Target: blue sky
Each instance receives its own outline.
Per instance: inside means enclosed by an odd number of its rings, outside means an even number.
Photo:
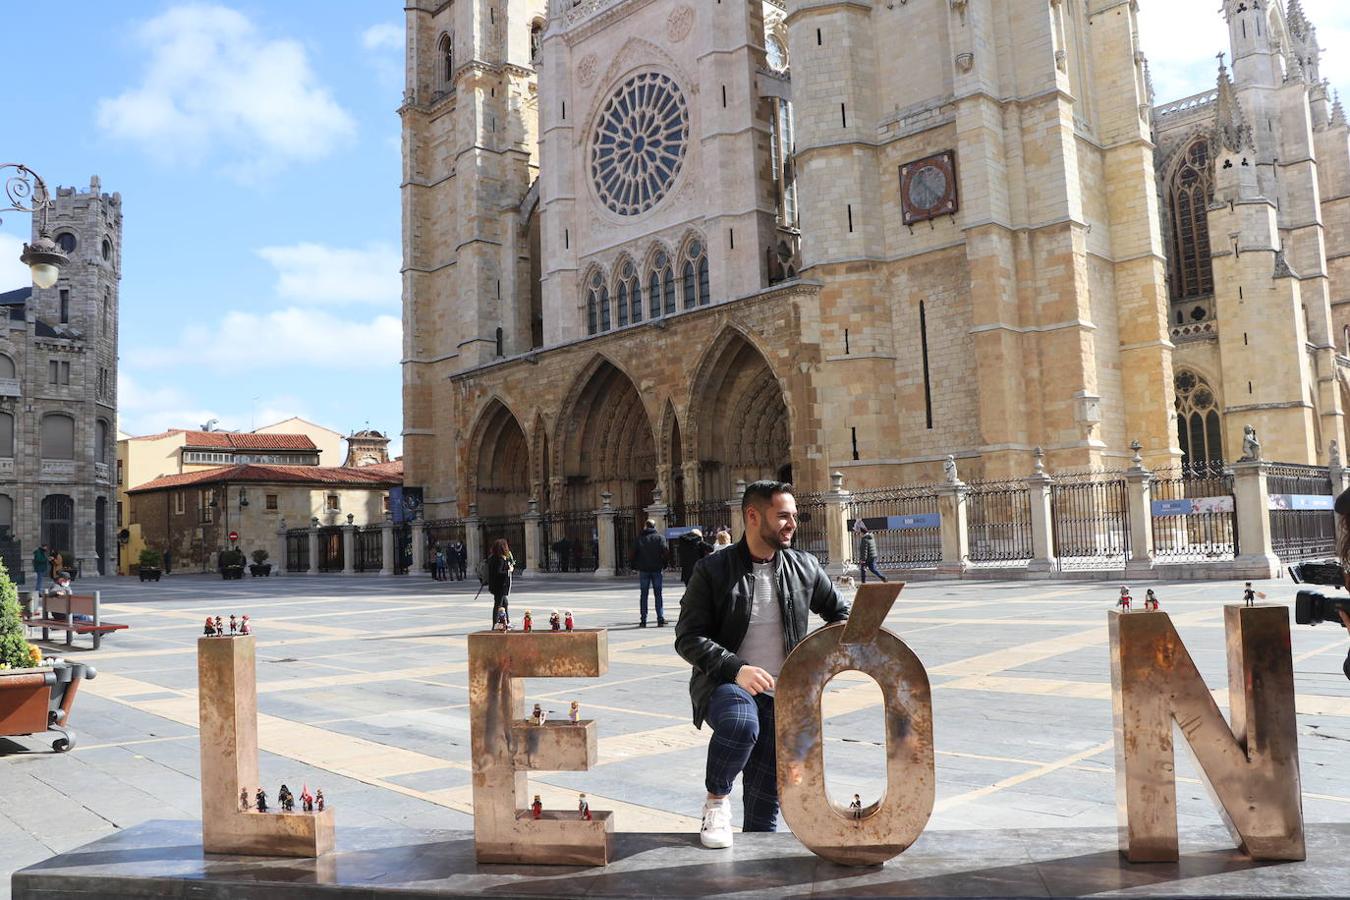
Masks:
[[[89,0],[11,5],[3,15],[8,35],[0,75],[10,88],[0,126],[0,161],[26,161],[54,185],[87,186],[90,174],[100,175],[104,189],[123,193],[125,218],[121,312],[120,415],[122,429],[136,434],[219,419],[223,427],[246,428],[296,414],[344,431],[368,424],[397,434],[401,427],[399,353],[399,124],[395,114],[402,92],[402,9],[396,0],[300,0],[223,4]],[[1215,0],[1141,0],[1141,27],[1160,102],[1213,87],[1216,53],[1227,45]],[[1303,0],[1326,48],[1322,72],[1338,86],[1350,84],[1350,5],[1337,0]],[[0,228],[0,292],[27,283],[16,256],[30,226],[28,215],[10,213]]]

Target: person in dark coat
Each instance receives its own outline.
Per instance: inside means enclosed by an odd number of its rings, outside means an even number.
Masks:
[[[687,585],[698,562],[715,550],[704,538],[700,529],[694,528],[680,538],[677,547],[681,571],[681,580],[683,584]]]
[[[885,583],[888,579],[876,568],[879,557],[875,535],[864,526],[861,526],[860,553],[860,561],[859,565],[861,582],[865,584],[867,579],[867,574],[869,570],[878,578]]]
[[[506,539],[500,538],[493,543],[487,562],[487,584],[494,601],[492,610],[491,627],[496,628],[499,610],[506,612],[508,626],[509,620],[508,598],[511,589],[513,566],[509,545]]]
[[[648,519],[635,544],[633,557],[640,579],[640,627],[647,627],[649,588],[654,594],[658,627],[666,625],[662,594],[663,574],[668,558],[669,549],[665,538],[657,531],[655,520]]]

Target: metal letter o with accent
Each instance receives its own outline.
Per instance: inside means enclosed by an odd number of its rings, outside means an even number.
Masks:
[[[778,786],[782,815],[796,837],[816,855],[844,866],[878,865],[906,850],[922,832],[934,808],[935,778],[930,684],[924,666],[905,643],[881,625],[904,585],[885,583],[859,587],[848,621],[827,626],[808,635],[788,656],[777,680],[775,694]],[[858,670],[874,678],[883,692],[886,733],[887,785],[882,798],[858,814],[831,802],[826,792],[821,701],[825,687],[834,676],[847,670]]]

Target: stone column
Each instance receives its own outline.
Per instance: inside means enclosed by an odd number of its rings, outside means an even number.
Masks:
[[[387,517],[381,527],[382,563],[379,575],[386,576],[391,576],[395,574],[396,567],[394,531],[392,521]]]
[[[1269,511],[1269,501],[1265,463],[1260,460],[1246,460],[1233,464],[1238,543],[1237,553],[1234,565],[1236,577],[1247,579],[1261,579],[1275,577],[1280,569],[1280,562],[1273,550]]]
[[[967,503],[968,487],[957,477],[953,458],[948,456],[947,482],[938,485],[936,489],[940,516],[940,535],[942,558],[937,567],[938,574],[959,577],[969,568],[969,540],[967,516]]]
[[[602,507],[595,512],[599,551],[599,557],[595,577],[614,577],[617,573],[617,559],[615,539],[615,511],[612,506],[612,494],[607,491],[601,493]]]
[[[483,560],[485,556],[482,544],[482,534],[477,509],[477,504],[469,504],[469,516],[464,521],[466,557],[466,568],[470,574],[476,571],[479,562]]]
[[[529,498],[528,503],[528,512],[523,516],[525,547],[525,553],[527,565],[518,570],[518,576],[525,576],[530,569],[540,572],[545,571],[542,550],[541,532],[540,525],[542,517],[539,511],[539,501],[535,498]]]
[[[826,567],[827,574],[834,578],[853,573],[857,568],[851,559],[852,552],[847,522],[849,511],[849,492],[843,488],[844,475],[836,471],[831,477],[831,491],[824,496],[826,512],[826,527],[829,561]],[[738,483],[743,492],[744,481]]]
[[[744,533],[744,518],[741,510],[741,506],[746,486],[745,479],[737,479],[736,484],[736,492],[729,505],[731,509],[731,533],[733,542],[739,542]]]
[[[307,536],[308,542],[308,554],[309,562],[307,574],[314,575],[319,573],[319,530],[317,517],[311,519],[311,525]]]
[[[287,575],[288,556],[287,525],[284,519],[281,519],[278,526],[276,543],[277,549],[276,563],[273,568],[272,574],[279,577]]]
[[[421,574],[424,570],[426,559],[425,525],[423,521],[419,520],[413,522],[411,526],[412,556],[410,574],[416,575]]]
[[[1129,579],[1153,577],[1153,554],[1154,550],[1151,503],[1151,490],[1152,472],[1143,467],[1140,442],[1136,439],[1130,446],[1134,452],[1131,468],[1125,472],[1130,528],[1130,555],[1125,568],[1125,576]]]
[[[1052,480],[1044,469],[1044,451],[1039,446],[1035,450],[1035,461],[1033,474],[1026,479],[1029,497],[1033,555],[1028,565],[1028,572],[1046,574],[1054,572],[1057,567],[1054,551],[1053,522],[1051,500],[1051,490]]]
[[[654,488],[652,504],[645,511],[648,519],[655,522],[658,533],[663,534],[666,532],[669,508],[664,501],[663,487],[659,484]]]
[[[355,575],[355,535],[356,527],[350,522],[342,528],[343,564],[342,575]]]

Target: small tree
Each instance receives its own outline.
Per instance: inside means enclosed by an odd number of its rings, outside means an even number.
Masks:
[[[269,553],[266,549],[261,548],[253,550],[251,554],[254,564],[260,565],[264,564],[269,557]]]
[[[17,591],[3,563],[0,561],[0,669],[25,668],[31,666],[31,656],[23,625]]]
[[[143,548],[139,554],[139,565],[144,568],[159,568],[162,563],[162,554],[157,550],[150,548]]]

